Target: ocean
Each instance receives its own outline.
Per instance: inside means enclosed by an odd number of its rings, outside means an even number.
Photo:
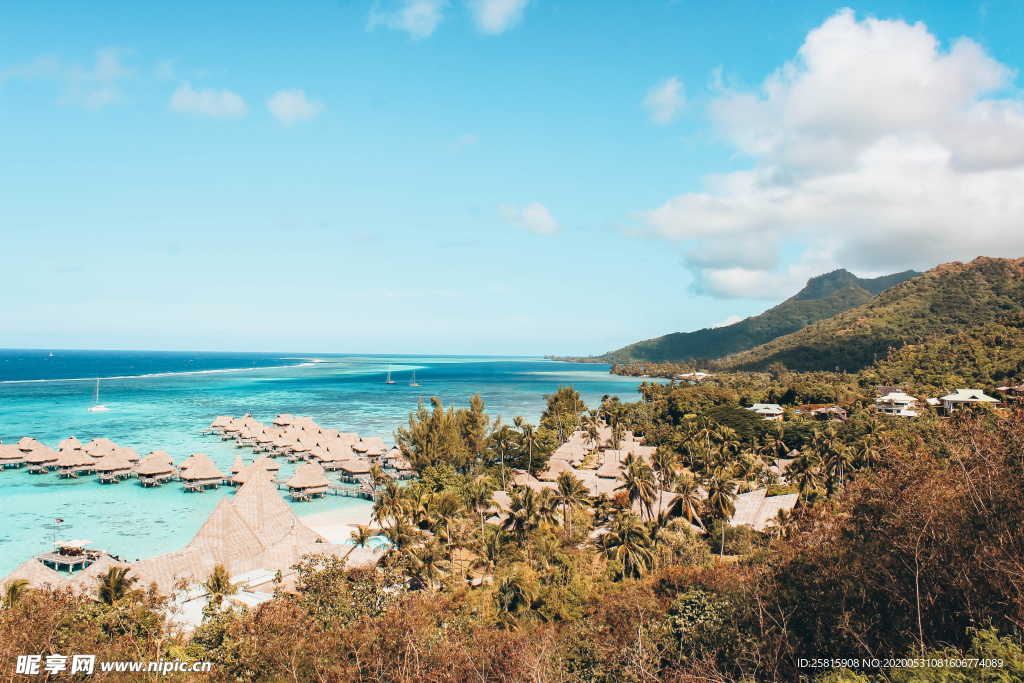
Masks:
[[[520,414],[535,423],[544,407],[544,395],[570,384],[593,406],[607,393],[635,401],[640,380],[609,375],[607,366],[571,364],[535,358],[504,357],[271,354],[238,353],[0,350],[0,441],[11,443],[30,435],[51,446],[72,435],[84,442],[102,436],[136,449],[141,456],[156,448],[168,451],[177,462],[193,452],[205,452],[226,473],[238,453],[248,462],[251,452],[202,433],[214,416],[250,414],[267,423],[279,412],[313,416],[322,426],[393,440],[394,430],[421,401],[437,395],[446,403],[466,404],[473,393],[481,393],[492,416],[500,414],[507,423]],[[0,471],[0,499],[3,503],[0,531],[0,579],[29,557],[49,549],[54,539],[81,538],[126,560],[149,557],[180,548],[190,540],[222,496],[232,494],[228,487],[202,493],[184,493],[177,482],[145,490],[134,480],[103,486],[92,475],[66,481],[55,474],[31,475],[23,468]],[[309,502],[291,503],[299,515],[339,508],[370,505],[361,499],[329,496]],[[100,381],[100,401],[109,412],[90,412],[98,377]],[[280,459],[283,476],[290,474],[290,464]],[[420,387],[408,384],[413,369]],[[384,384],[389,368],[396,384]]]

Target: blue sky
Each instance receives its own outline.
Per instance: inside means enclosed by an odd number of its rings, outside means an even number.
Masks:
[[[595,353],[666,332],[700,328],[758,312],[796,290],[807,276],[839,266],[869,275],[981,255],[1024,255],[1019,189],[1024,167],[1024,114],[1017,71],[1024,62],[1024,10],[1019,2],[874,2],[847,11],[832,3],[497,0],[346,1],[293,3],[7,2],[0,16],[0,116],[4,177],[0,198],[4,283],[0,291],[0,347],[273,350],[337,352]],[[942,203],[952,195],[981,207],[965,217]]]

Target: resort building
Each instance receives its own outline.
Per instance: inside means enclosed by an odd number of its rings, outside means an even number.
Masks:
[[[135,467],[136,475],[143,486],[158,486],[171,479],[175,476],[175,469],[170,455],[163,451],[158,450],[152,452],[142,459]]]
[[[876,411],[882,414],[895,416],[910,417],[918,417],[919,413],[917,407],[918,399],[905,393],[901,390],[893,389],[887,393],[876,397],[875,402]]]
[[[292,498],[296,500],[309,500],[314,497],[326,495],[329,485],[324,469],[316,463],[306,462],[297,467],[294,474],[286,483]]]
[[[41,443],[35,442],[37,444],[30,450],[26,451],[22,443],[24,439],[19,444],[19,450],[21,450],[26,464],[30,473],[39,474],[48,472],[51,468],[55,467],[59,457],[57,452]]]
[[[774,524],[781,510],[790,511],[795,507],[798,499],[798,494],[787,494],[768,497],[766,487],[736,496],[734,500],[735,511],[730,521],[730,526],[749,526],[758,531],[765,531]]]
[[[676,375],[677,379],[685,381],[691,384],[698,384],[709,378],[714,376],[713,374],[699,371],[692,371],[690,372],[683,373]]]
[[[945,396],[941,397],[942,406],[944,413],[948,415],[953,413],[964,406],[977,405],[995,405],[1000,402],[996,399],[987,395],[981,389],[958,389],[952,393]]]
[[[216,467],[209,457],[201,453],[192,454],[187,460],[189,465],[183,464],[180,469],[180,478],[184,483],[184,489],[191,491],[200,491],[219,486],[224,483],[225,476]]]
[[[760,416],[764,419],[770,421],[782,421],[784,412],[782,407],[778,404],[772,403],[756,403],[746,409],[749,410]]]
[[[795,412],[799,415],[820,420],[835,420],[840,421],[845,420],[848,416],[848,412],[843,408],[835,404],[805,404],[797,407]]]
[[[9,467],[22,467],[25,463],[25,455],[16,445],[10,444],[4,444],[0,443],[0,469],[5,469]]]
[[[132,465],[125,456],[115,450],[98,459],[94,464],[94,469],[99,476],[99,480],[103,483],[115,483],[132,475]]]

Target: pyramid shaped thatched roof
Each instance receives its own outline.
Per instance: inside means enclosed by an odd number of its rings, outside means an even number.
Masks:
[[[25,436],[19,439],[17,443],[17,447],[24,452],[28,452],[38,448],[43,445],[34,438]]]
[[[62,448],[58,454],[56,465],[62,468],[66,468],[83,467],[92,465],[94,460],[81,450],[70,448]]]
[[[113,452],[96,459],[93,465],[97,472],[107,472],[126,471],[131,470],[132,465],[125,456],[117,452]]]
[[[232,502],[244,519],[270,544],[277,543],[292,535],[306,543],[322,540],[318,534],[301,522],[276,489],[269,473],[264,470],[257,469],[246,483],[239,489]]]
[[[47,446],[40,444],[37,447],[25,454],[25,462],[31,465],[36,465],[54,463],[58,460],[58,453]]]
[[[0,462],[7,460],[23,460],[24,454],[15,444],[4,444],[0,443]]]
[[[209,457],[201,453],[197,453],[190,456],[191,462],[187,469],[183,469],[180,474],[180,478],[185,481],[199,481],[219,479],[223,479],[224,475],[217,468]]]
[[[155,476],[169,474],[173,473],[174,467],[170,455],[163,451],[153,451],[142,459],[136,466],[136,473],[141,476]]]
[[[323,468],[319,464],[308,462],[302,464],[297,467],[293,475],[288,481],[286,485],[291,489],[309,489],[326,487],[329,483]]]

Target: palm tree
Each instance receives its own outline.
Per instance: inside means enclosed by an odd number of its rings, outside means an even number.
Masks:
[[[374,504],[372,520],[381,527],[390,520],[397,520],[406,517],[406,508],[402,489],[394,480],[386,479],[383,488],[377,496]]]
[[[408,556],[411,561],[410,571],[413,577],[428,590],[433,590],[435,585],[445,574],[449,563],[445,560],[443,551],[438,543],[434,542],[409,552]]]
[[[649,519],[651,513],[651,504],[654,498],[655,484],[653,471],[647,463],[640,459],[635,458],[630,453],[624,461],[623,482],[615,490],[622,490],[627,492],[631,506],[635,501],[640,501],[643,510]]]
[[[549,488],[544,488],[539,491],[537,495],[538,506],[537,507],[537,520],[538,524],[546,524],[552,526],[556,526],[558,522],[557,513],[559,505],[556,492]]]
[[[724,557],[725,528],[735,511],[734,500],[737,494],[737,484],[725,473],[717,473],[708,483],[708,496],[706,501],[711,515],[721,521],[722,534],[720,555]]]
[[[489,508],[494,505],[494,500],[492,496],[493,488],[487,477],[480,475],[475,478],[469,485],[466,492],[466,501],[467,507],[479,516],[480,528],[482,534],[483,532],[486,513]]]
[[[804,501],[809,493],[817,489],[820,481],[819,460],[815,454],[808,452],[803,452],[792,464],[787,474],[789,480],[797,484],[800,495],[800,500]]]
[[[510,498],[510,511],[502,522],[502,528],[513,534],[520,543],[524,541],[528,533],[537,526],[539,513],[539,501],[536,492],[528,487],[513,487]]]
[[[101,602],[111,605],[127,596],[136,582],[137,578],[128,576],[130,569],[126,567],[119,567],[115,566],[109,568],[105,574],[99,577],[98,586],[98,597]]]
[[[513,615],[531,610],[535,598],[532,584],[525,576],[517,572],[501,579],[494,593],[494,597],[498,611],[506,624],[511,625]]]
[[[557,477],[554,502],[561,507],[563,515],[563,525],[565,529],[567,539],[572,536],[572,511],[585,505],[588,501],[589,491],[582,481],[571,472],[565,471]]]
[[[659,446],[656,450],[652,459],[651,465],[656,477],[658,488],[658,506],[659,514],[663,507],[663,491],[669,489],[676,475],[677,457],[675,453],[670,449],[664,446]]]
[[[621,563],[623,576],[638,578],[653,567],[654,558],[647,530],[642,522],[635,514],[627,513],[616,517],[608,532],[601,537],[601,544],[607,557]]]
[[[506,533],[502,528],[490,526],[483,533],[476,547],[476,556],[475,565],[489,574],[495,570],[503,555],[508,538]]]
[[[357,525],[350,535],[353,545],[351,549],[343,556],[347,559],[356,548],[366,548],[374,534],[368,526],[364,525]]]
[[[219,606],[222,602],[224,596],[237,593],[238,587],[231,583],[230,576],[226,568],[223,564],[218,563],[214,566],[212,571],[203,585],[211,596],[211,602]]]
[[[696,524],[704,528],[699,512],[703,499],[700,494],[700,488],[696,479],[692,474],[687,472],[675,479],[673,490],[677,495],[675,503],[679,508],[690,524]]]
[[[4,594],[2,603],[4,608],[12,608],[29,589],[29,582],[25,579],[15,579],[8,582],[4,588]]]

